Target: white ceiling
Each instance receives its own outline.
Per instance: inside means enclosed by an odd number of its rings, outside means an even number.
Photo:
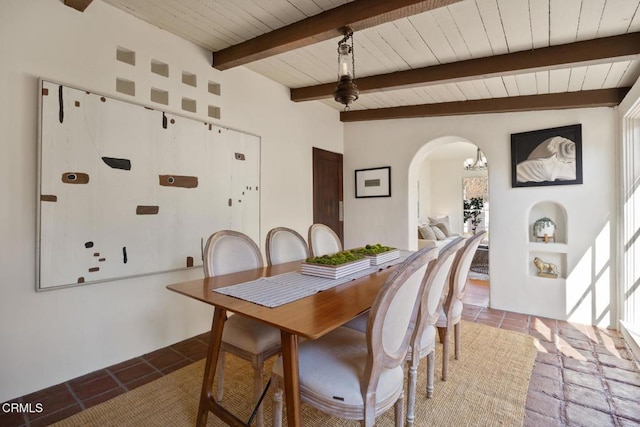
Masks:
[[[592,39],[640,31],[640,0],[465,0],[458,3],[356,32],[354,36],[356,69],[356,76],[361,77],[534,49]],[[209,50],[217,51],[349,2],[342,0],[102,0]],[[631,86],[640,77],[640,59],[629,60],[495,77],[363,94],[352,106],[352,110],[578,91]],[[295,88],[337,81],[337,38],[249,63],[247,67],[290,88]],[[331,99],[310,102],[323,102],[337,109],[343,107]]]

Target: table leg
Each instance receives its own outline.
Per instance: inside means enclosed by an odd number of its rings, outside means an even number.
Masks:
[[[298,337],[281,330],[281,340],[285,393],[285,397],[287,413],[287,424],[291,427],[297,427],[302,425],[300,414],[300,407],[301,405],[299,387],[298,343]]]
[[[223,328],[226,317],[226,311],[215,307],[214,312],[204,373],[199,404],[196,426],[201,427],[206,427],[210,404],[209,403],[213,398],[213,382],[215,375],[221,345]]]

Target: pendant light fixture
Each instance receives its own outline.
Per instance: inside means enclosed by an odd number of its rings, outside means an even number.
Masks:
[[[358,99],[359,91],[355,82],[355,64],[353,44],[353,31],[348,26],[343,29],[344,37],[338,43],[338,84],[334,94],[334,99],[345,106],[343,110],[349,111],[351,103]]]
[[[487,162],[485,157],[479,148],[477,148],[476,159],[469,158],[464,161],[464,170],[483,170],[487,169]]]

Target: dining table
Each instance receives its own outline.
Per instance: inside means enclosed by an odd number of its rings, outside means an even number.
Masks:
[[[302,260],[228,274],[172,284],[166,287],[170,290],[213,306],[214,312],[199,403],[196,426],[205,427],[210,411],[230,426],[246,426],[247,424],[216,401],[212,390],[222,339],[225,321],[229,312],[263,322],[279,329],[281,333],[281,348],[284,376],[284,388],[288,426],[299,426],[303,425],[300,413],[301,402],[299,385],[298,344],[300,339],[317,339],[329,333],[370,308],[380,288],[394,269],[394,266],[383,266],[365,275],[335,286],[275,307],[269,307],[222,293],[219,288],[223,288],[294,272],[300,272]]]

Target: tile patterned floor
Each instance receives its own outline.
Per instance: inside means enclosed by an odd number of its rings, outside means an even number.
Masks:
[[[640,426],[640,371],[617,332],[593,327],[497,310],[488,308],[489,297],[487,282],[471,280],[465,299],[464,319],[470,321],[529,334],[539,341],[539,351],[530,383],[526,405],[525,427],[571,426],[598,427],[614,426],[619,427]],[[204,357],[206,352],[208,335],[203,334],[153,352],[8,402],[23,404],[41,402],[45,410],[40,413],[11,414],[0,411],[0,427],[31,427],[48,425],[154,380]]]

